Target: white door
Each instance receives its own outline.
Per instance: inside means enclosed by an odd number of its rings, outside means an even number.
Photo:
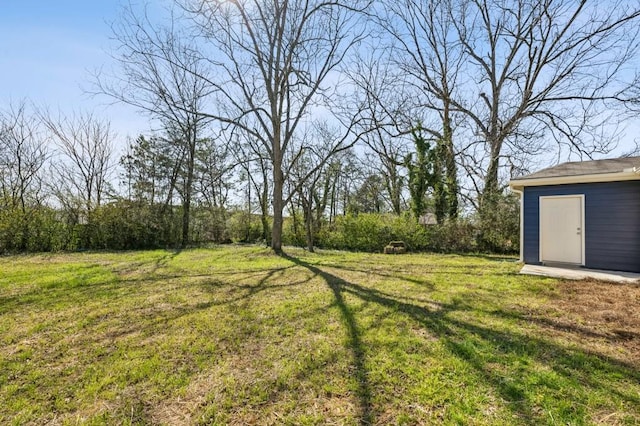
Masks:
[[[558,196],[540,197],[540,261],[545,262],[556,262],[582,265],[584,261],[583,256],[583,209],[584,195],[575,196]]]

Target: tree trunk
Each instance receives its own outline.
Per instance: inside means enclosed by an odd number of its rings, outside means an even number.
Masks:
[[[333,223],[334,219],[337,215],[337,204],[336,189],[338,182],[339,176],[337,176],[334,180],[332,184],[330,200],[330,204],[329,221],[330,224]]]
[[[189,242],[190,218],[190,212],[191,196],[190,189],[186,188],[185,191],[185,197],[183,203],[182,228],[181,248],[186,248]],[[186,184],[189,185],[189,183]]]
[[[21,212],[21,240],[19,249],[22,251],[27,251],[27,243],[29,231],[29,224],[27,218],[27,211],[26,207],[25,194],[26,190],[21,183],[19,193],[19,200]],[[18,174],[21,176],[21,173]]]
[[[262,235],[262,237],[266,245],[269,245],[269,228],[268,215],[267,213],[263,211],[261,215]]]
[[[498,181],[499,159],[499,155],[501,148],[501,142],[492,142],[491,156],[485,179],[485,183],[482,195],[480,198],[480,203],[479,208],[481,215],[487,210],[492,208],[492,202],[495,198],[498,192]]]
[[[448,196],[447,198],[447,189],[444,183],[444,174],[443,159],[445,150],[444,141],[440,138],[434,148],[434,156],[432,160],[433,170],[432,182],[433,190],[433,196],[435,203],[435,212],[437,223],[442,224],[446,218]]]
[[[455,221],[458,217],[458,199],[459,187],[457,177],[457,168],[455,160],[455,152],[453,144],[453,134],[451,124],[449,101],[445,101],[443,119],[443,146],[444,164],[446,172],[447,211],[448,218]]]
[[[189,154],[187,168],[187,177],[184,191],[182,224],[182,233],[181,248],[187,247],[189,243],[190,219],[190,212],[193,181],[195,157],[195,136],[188,135],[189,150]]]
[[[313,223],[313,215],[311,209],[311,204],[310,202],[305,210],[305,224],[306,232],[307,248],[309,252],[314,252]]]
[[[270,238],[269,233],[270,233],[268,216],[268,190],[266,181],[265,180],[263,191],[260,202],[261,206],[261,217],[262,233],[262,237],[266,245],[268,246],[270,242]]]
[[[397,215],[401,215],[401,199],[400,194],[401,190],[400,186],[400,181],[398,175],[397,166],[390,161],[389,160],[389,164],[385,164],[386,170],[387,168],[387,173],[384,178],[385,180],[385,184],[393,211]]]
[[[282,170],[282,161],[281,154],[278,147],[273,147],[278,149],[274,149],[273,172],[273,223],[271,247],[275,253],[279,254],[282,253],[283,212],[283,196],[284,176]]]
[[[264,165],[261,165],[263,180],[262,189],[260,197],[261,215],[262,233],[262,237],[266,245],[270,246],[271,241],[270,236],[269,222],[268,218],[269,214],[269,207],[268,203],[269,201],[268,174],[265,169]]]

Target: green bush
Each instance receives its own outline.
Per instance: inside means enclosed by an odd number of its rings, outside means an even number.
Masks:
[[[472,252],[477,251],[477,243],[476,238],[477,232],[474,226],[468,220],[460,220],[456,221],[450,221],[437,225],[429,225],[426,229],[428,244],[425,248],[426,251],[450,253]]]
[[[322,248],[326,248],[355,251],[374,252],[381,252],[388,243],[393,240],[401,240],[405,242],[409,250],[416,251],[424,250],[428,245],[428,236],[425,228],[415,222],[408,214],[402,216],[366,213],[356,215],[352,214],[336,217],[334,222],[323,227],[317,235],[317,245]]]
[[[225,209],[221,208],[212,209],[206,208],[197,208],[192,210],[192,224],[191,228],[192,240],[195,244],[202,243],[214,243],[218,244],[231,242],[227,226],[227,218],[228,214]]]
[[[302,247],[306,247],[306,233],[305,224],[303,221],[303,212],[298,212],[295,221],[293,217],[288,217],[284,218],[282,240],[284,245],[288,245]]]
[[[262,227],[259,216],[251,214],[245,211],[236,211],[231,214],[227,220],[226,224],[228,235],[230,240],[237,243],[253,243],[260,242],[262,235]]]
[[[24,213],[21,209],[0,209],[0,253],[17,252],[41,252],[63,250],[67,248],[63,237],[68,231],[64,223],[60,221],[56,211],[47,207],[28,207]]]
[[[80,225],[81,248],[92,249],[105,249],[120,250],[174,247],[179,244],[181,237],[181,214],[179,210],[174,211],[169,208],[164,209],[160,206],[154,206],[122,200],[103,205],[91,212],[86,225]]]
[[[118,200],[95,208],[82,224],[74,212],[65,212],[42,206],[32,207],[23,213],[21,209],[0,209],[0,253],[98,249],[122,250],[178,247],[181,241],[182,220],[180,207],[155,206],[123,200]],[[338,216],[330,223],[322,223],[314,238],[316,246],[321,248],[367,252],[381,252],[390,241],[404,241],[409,251],[452,252],[483,252],[512,253],[517,251],[519,244],[518,202],[516,197],[507,196],[497,199],[495,207],[468,220],[462,219],[437,225],[421,226],[410,214],[399,215],[366,213]],[[196,244],[211,242],[218,243],[235,242],[254,243],[263,241],[261,217],[242,211],[229,212],[196,207],[192,210],[191,227],[191,240]],[[294,223],[293,217],[287,217],[283,229],[283,244],[306,247],[305,223]]]
[[[485,252],[502,253],[513,253],[519,251],[519,198],[514,194],[509,194],[505,195],[496,195],[477,216],[478,239],[478,250]]]
[[[451,221],[442,224],[425,226],[418,224],[409,213],[400,216],[388,214],[368,214],[348,215],[336,217],[334,222],[326,225],[321,229],[316,238],[317,246],[322,248],[355,251],[374,252],[382,252],[385,245],[392,241],[404,241],[409,251],[418,252],[422,251],[437,252],[473,252],[479,250],[477,241],[478,231],[472,223],[466,220]]]

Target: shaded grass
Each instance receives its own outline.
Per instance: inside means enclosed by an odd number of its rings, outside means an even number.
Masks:
[[[314,254],[292,249],[280,258],[259,247],[227,247],[176,252],[165,251],[18,256],[0,258],[0,423],[19,424],[442,424],[635,424],[640,423],[640,375],[637,349],[639,333],[636,322],[614,323],[585,311],[567,309],[581,285],[516,274],[518,265],[510,258],[439,255],[390,256],[333,252]],[[632,300],[640,294],[638,287],[595,284],[598,292],[616,291],[615,297]],[[626,313],[638,315],[638,304]]]

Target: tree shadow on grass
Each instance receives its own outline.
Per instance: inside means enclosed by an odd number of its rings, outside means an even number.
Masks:
[[[352,354],[360,424],[364,425],[374,423],[377,415],[373,401],[375,396],[363,330],[358,320],[358,313],[349,303],[345,296],[383,307],[388,312],[398,312],[413,320],[438,339],[450,353],[470,367],[482,381],[489,385],[519,419],[519,423],[542,423],[545,419],[540,412],[540,403],[532,400],[527,391],[529,370],[525,369],[519,376],[509,361],[518,358],[544,366],[567,381],[577,382],[588,391],[598,391],[609,394],[632,406],[640,404],[636,386],[626,390],[620,384],[626,380],[640,382],[638,368],[601,355],[570,347],[523,332],[507,330],[460,318],[465,311],[474,313],[479,310],[467,298],[448,303],[415,299],[382,291],[341,278],[334,271],[333,266],[319,267],[297,258],[284,255],[291,266],[242,272],[242,278],[217,280],[206,274],[176,274],[174,278],[203,277],[192,284],[213,295],[197,304],[176,304],[165,310],[155,307],[144,315],[150,320],[142,323],[128,321],[129,317],[124,317],[116,323],[116,333],[131,334],[138,332],[143,335],[156,333],[165,323],[218,304],[231,304],[250,300],[264,291],[283,290],[287,287],[295,288],[317,277],[325,281],[334,299],[333,305],[338,308],[346,329],[349,348]],[[95,282],[73,290],[79,292],[116,290],[126,284],[140,283],[140,280],[119,280],[114,282],[109,278],[100,284]],[[483,311],[480,316],[524,325],[528,320],[496,311]],[[310,271],[301,279],[286,282],[285,271],[295,265]],[[541,377],[536,385],[541,391],[559,398],[564,395]],[[103,345],[121,336],[108,334],[95,334],[97,345]],[[215,300],[219,287],[229,287],[228,298]],[[302,375],[311,373],[305,369],[322,368],[320,364],[304,364]],[[575,396],[568,395],[568,404],[580,405]],[[575,423],[584,422],[586,414],[582,411]],[[165,278],[161,274],[147,279],[154,281]],[[260,279],[254,284],[254,278],[259,275]]]
[[[70,329],[75,335],[68,338],[58,330],[58,324],[45,324],[43,338],[50,339],[47,350],[37,354],[39,365],[54,364],[70,350],[81,350],[83,355],[78,367],[79,371],[107,363],[122,350],[133,350],[136,354],[136,362],[156,356],[156,346],[165,334],[170,335],[173,322],[216,306],[229,305],[231,310],[238,308],[251,310],[253,306],[245,306],[256,300],[261,300],[260,295],[267,293],[268,297],[280,294],[286,295],[287,291],[304,293],[301,286],[314,278],[314,274],[287,263],[281,266],[254,268],[236,273],[229,271],[214,271],[210,274],[192,273],[166,273],[153,267],[164,262],[154,259],[140,266],[153,272],[147,277],[130,276],[126,273],[122,276],[112,269],[89,265],[78,267],[75,279],[79,285],[70,286],[63,280],[48,288],[39,288],[11,299],[0,298],[0,310],[47,309],[55,302],[65,305],[83,305],[85,300],[95,302],[98,294],[112,305],[96,311],[84,310],[82,317],[70,321]],[[176,287],[186,285],[190,288],[187,294],[195,296],[186,300],[180,298],[167,301],[160,299],[147,300],[146,295],[163,286],[163,280],[175,280]],[[299,380],[337,360],[305,358],[295,376]],[[141,405],[144,399],[139,400],[125,393],[127,401],[121,408],[135,410],[143,423],[151,423],[151,418],[144,418],[149,410]],[[276,398],[277,393],[288,388],[276,378],[272,384],[265,379],[263,384],[269,391],[269,398]],[[132,296],[139,298],[141,303],[127,304],[127,310],[121,308],[120,301],[127,301]],[[229,345],[230,352],[240,350],[233,345],[235,341],[222,339],[220,346]],[[140,383],[127,384],[126,392],[145,386],[143,379]],[[238,341],[256,340],[254,335],[243,335],[240,329]],[[293,268],[298,269],[294,275],[287,272]],[[55,332],[49,333],[50,327],[56,327]],[[176,326],[181,327],[185,322],[179,321]],[[64,376],[60,372],[60,381],[65,380]],[[105,275],[105,270],[116,273]],[[178,356],[182,349],[177,348]]]
[[[224,282],[218,279],[205,281],[200,284],[200,288],[204,291],[213,295],[218,295],[221,288],[226,287],[230,296],[228,298],[216,301],[203,302],[197,306],[207,308],[207,307],[225,305],[231,304],[243,301],[247,302],[262,292],[288,288],[293,288],[309,282],[313,278],[313,274],[304,278],[288,282],[280,283],[286,272],[294,266],[287,266],[268,269],[264,269],[260,272],[251,271],[251,275],[242,275],[242,281],[260,276],[256,284]]]
[[[405,267],[415,268],[422,271],[426,274],[432,274],[452,276],[454,275],[463,276],[477,276],[481,277],[491,275],[492,277],[503,276],[518,276],[517,272],[506,271],[502,272],[491,271],[487,273],[487,265],[483,264],[469,265],[461,265],[460,267],[440,266],[434,263],[428,265],[420,264],[414,265],[408,264],[402,265]],[[360,264],[356,267],[346,264],[341,264],[337,262],[328,263],[321,265],[329,268],[343,270],[350,272],[357,272],[374,275],[385,278],[391,278],[425,286],[429,289],[433,289],[433,280],[421,279],[405,275],[407,271],[403,268],[394,269],[395,265],[389,265],[384,268],[389,272],[382,272],[379,270],[368,268]],[[384,265],[376,265],[379,267]]]
[[[268,269],[256,268],[239,271],[217,271],[196,273],[189,271],[166,271],[168,264],[181,254],[181,250],[167,251],[160,256],[147,260],[127,263],[125,267],[118,265],[105,265],[88,262],[81,265],[74,265],[70,277],[66,275],[57,276],[54,280],[43,285],[39,284],[25,287],[19,285],[14,289],[0,289],[0,315],[18,312],[26,307],[38,306],[46,309],[54,305],[70,305],[82,303],[86,300],[93,301],[100,299],[110,300],[114,297],[126,297],[138,293],[144,284],[172,280],[198,280],[203,290],[210,291],[221,281],[213,280],[211,276],[241,278],[248,280],[253,277],[260,278],[257,285],[234,285],[232,281],[226,279],[222,285],[233,287],[239,291],[246,292],[238,299],[246,299],[266,289],[269,281],[293,266],[287,266]],[[210,259],[214,262],[223,255]],[[234,302],[232,299],[219,304]],[[206,281],[209,285],[201,284]]]
[[[634,389],[624,390],[625,386],[617,386],[610,377],[625,378],[637,383],[640,379],[640,372],[637,367],[606,356],[579,348],[565,345],[523,332],[501,329],[478,322],[460,319],[459,313],[478,311],[472,304],[457,300],[451,303],[436,303],[426,307],[417,305],[397,296],[351,282],[298,258],[284,254],[285,258],[322,278],[331,290],[347,328],[357,382],[361,424],[371,424],[375,419],[375,411],[372,403],[373,391],[366,359],[366,350],[356,316],[345,300],[345,294],[404,314],[424,327],[441,342],[451,354],[472,368],[476,376],[493,388],[520,423],[535,424],[548,420],[546,411],[531,396],[532,381],[545,398],[561,398],[563,384],[571,383],[580,392],[596,392],[614,395],[624,403],[634,407],[640,404],[640,398]],[[584,422],[590,420],[586,407],[578,403],[576,394],[563,404],[562,400],[555,408],[572,421]],[[529,363],[536,364],[560,378],[548,377],[533,370]],[[518,371],[517,362],[525,363],[524,371]],[[496,318],[505,317],[498,312]]]
[[[366,364],[365,353],[359,328],[354,314],[347,304],[343,295],[344,287],[349,283],[320,269],[297,258],[284,254],[283,257],[294,263],[307,269],[312,272],[316,276],[323,278],[331,290],[335,300],[335,304],[338,308],[346,325],[350,347],[353,355],[353,365],[355,372],[355,378],[357,382],[357,395],[359,400],[360,420],[360,425],[368,425],[372,423],[374,418],[374,414],[372,410],[372,390],[368,375],[368,370]]]
[[[459,256],[467,258],[479,258],[495,262],[499,262],[518,263],[519,259],[517,253],[512,255],[489,254],[481,253],[473,253],[471,254],[460,254]]]

